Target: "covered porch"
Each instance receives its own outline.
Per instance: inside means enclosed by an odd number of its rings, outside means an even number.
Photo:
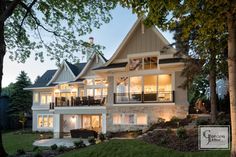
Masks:
[[[103,132],[101,133],[106,133],[106,111],[103,109],[93,109],[89,108],[91,109],[82,109],[82,112],[80,109],[80,112],[76,112],[78,109],[67,110],[63,109],[63,112],[65,113],[60,113],[60,112],[60,110],[56,111],[59,112],[59,113],[55,114],[54,115],[54,138],[58,138],[71,137],[71,130],[80,129],[82,130],[83,129],[96,131],[98,133]]]

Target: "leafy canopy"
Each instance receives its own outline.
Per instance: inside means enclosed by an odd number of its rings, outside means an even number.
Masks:
[[[25,0],[20,1],[13,1],[18,3],[17,7],[13,10],[12,15],[8,16],[0,15],[0,20],[4,18],[5,22],[5,40],[8,52],[10,52],[10,58],[19,62],[24,62],[33,52],[36,60],[43,61],[46,55],[50,57],[50,59],[55,59],[58,63],[62,58],[66,58],[75,61],[78,59],[77,53],[83,50],[87,46],[86,42],[79,39],[79,37],[91,32],[93,28],[99,28],[104,23],[108,23],[112,18],[109,12],[112,9],[116,6],[114,1],[106,0],[82,0],[78,1],[72,0],[61,1],[51,0],[33,0],[29,1]],[[97,46],[96,49],[101,49],[101,46]]]

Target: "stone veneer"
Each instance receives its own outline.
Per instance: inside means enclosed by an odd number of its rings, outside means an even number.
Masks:
[[[139,106],[141,105],[135,106],[136,105],[132,106],[107,106],[107,131],[115,132],[119,131],[136,130],[142,130],[147,129],[149,125],[156,122],[158,118],[164,118],[165,120],[169,120],[174,116],[175,116],[179,118],[185,118],[188,113],[188,105],[175,105],[165,104],[163,105],[153,105]],[[147,114],[147,118],[148,124],[146,125],[127,125],[121,124],[123,125],[113,125],[113,114],[117,114],[115,113],[120,113],[118,114],[125,113],[145,113]]]

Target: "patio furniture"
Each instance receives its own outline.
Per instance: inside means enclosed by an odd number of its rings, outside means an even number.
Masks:
[[[70,130],[71,136],[73,138],[87,138],[93,136],[95,138],[97,138],[98,133],[97,132],[93,130],[83,129],[72,129],[74,130]]]
[[[94,97],[93,96],[89,96],[88,99],[88,105],[94,105],[95,103]]]
[[[75,100],[75,106],[79,106],[83,104],[82,103],[80,97],[76,97]]]
[[[82,97],[82,104],[83,106],[88,105],[88,101],[87,97]]]

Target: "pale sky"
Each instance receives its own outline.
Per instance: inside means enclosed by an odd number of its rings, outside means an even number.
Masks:
[[[102,45],[106,47],[104,51],[103,52],[106,58],[109,59],[118,47],[119,45],[122,41],[137,19],[137,16],[133,14],[132,13],[131,11],[125,8],[118,7],[110,13],[112,13],[112,15],[113,19],[107,24],[102,25],[102,26],[99,30],[95,30],[90,34],[85,37],[82,37],[82,39],[89,38],[90,36],[94,37],[94,42],[97,44]],[[4,60],[3,79],[3,87],[7,86],[9,83],[14,82],[16,81],[16,77],[19,75],[20,71],[24,70],[27,73],[33,83],[36,78],[39,74],[40,76],[47,70],[52,69],[56,69],[55,62],[56,61],[50,60],[45,57],[45,61],[42,63],[39,61],[35,61],[33,56],[28,59],[25,64],[19,63],[15,61],[11,61],[8,57],[8,55],[6,55]],[[162,33],[167,40],[171,43],[173,42],[173,34],[172,34],[168,32],[162,32]]]

